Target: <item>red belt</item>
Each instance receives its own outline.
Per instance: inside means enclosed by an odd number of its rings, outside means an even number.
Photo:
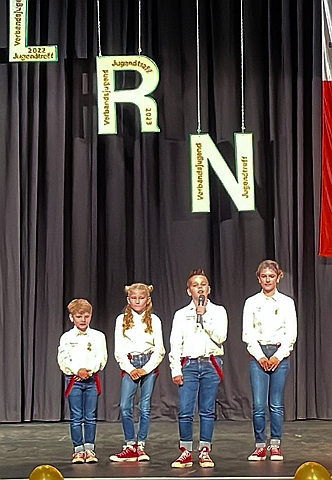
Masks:
[[[210,355],[209,359],[215,368],[218,375],[221,381],[225,380],[224,379],[224,377],[223,372],[218,363],[214,355]],[[190,357],[183,357],[181,361],[181,367],[183,367],[189,358]]]
[[[75,376],[72,376],[68,385],[65,391],[65,396],[68,397],[71,392],[75,382]],[[98,373],[96,373],[92,376],[94,376],[96,384],[96,386],[98,394],[99,396],[102,392],[102,389],[100,379]]]

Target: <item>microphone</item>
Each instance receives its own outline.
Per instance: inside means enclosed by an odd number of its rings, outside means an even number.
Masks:
[[[203,306],[205,301],[205,297],[204,295],[200,295],[198,301],[198,306]],[[201,324],[202,326],[203,324],[203,320],[202,315],[197,315],[197,323]]]

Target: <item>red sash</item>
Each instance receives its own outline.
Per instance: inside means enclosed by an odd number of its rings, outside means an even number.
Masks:
[[[222,370],[217,362],[217,361],[214,355],[211,355],[210,358],[211,362],[214,366],[221,381],[225,380],[224,379],[223,371]]]

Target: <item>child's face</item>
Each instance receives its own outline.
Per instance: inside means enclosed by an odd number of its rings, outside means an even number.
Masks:
[[[87,329],[91,321],[92,315],[92,313],[88,312],[78,312],[80,313],[76,313],[69,315],[70,319],[74,324],[80,331],[85,332]]]
[[[146,308],[149,299],[148,295],[144,290],[140,289],[134,289],[129,292],[127,297],[127,301],[130,306],[136,313],[141,314]]]
[[[260,271],[258,278],[259,283],[262,287],[264,294],[268,296],[272,296],[275,292],[277,287],[278,280],[279,281],[277,273],[272,269],[268,268],[265,268]]]
[[[192,277],[191,276],[189,286],[187,290],[188,295],[192,297],[195,303],[198,304],[198,300],[200,295],[204,295],[206,299],[210,293],[211,288],[210,288],[208,280],[205,276],[201,275],[196,275]]]

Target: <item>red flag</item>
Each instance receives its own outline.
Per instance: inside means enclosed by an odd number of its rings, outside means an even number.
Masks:
[[[321,204],[320,229],[320,238],[319,255],[332,257],[332,44],[331,40],[332,30],[331,18],[332,0],[322,0],[321,4],[322,6],[322,181]]]

